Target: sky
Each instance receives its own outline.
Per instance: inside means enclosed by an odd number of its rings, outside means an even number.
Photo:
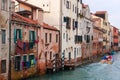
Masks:
[[[90,8],[91,12],[95,13],[97,11],[107,11],[108,13],[108,17],[109,21],[111,24],[112,25],[120,29],[120,0],[83,0],[84,5],[85,4],[88,4]]]

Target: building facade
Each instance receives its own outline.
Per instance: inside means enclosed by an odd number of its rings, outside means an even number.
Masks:
[[[70,1],[64,0],[46,0],[44,1],[40,0],[40,2],[38,6],[40,6],[44,11],[44,22],[48,23],[50,25],[54,26],[58,29],[60,30],[60,42],[61,40],[60,45],[61,57],[65,57],[62,59],[65,59],[67,65],[68,64],[74,64],[77,60],[77,58],[80,58],[82,53],[81,54],[81,50],[80,39],[76,44],[75,38],[78,38],[78,13],[79,11],[79,14],[82,9],[82,0],[68,0]],[[27,1],[30,2],[32,2],[32,0]],[[79,35],[79,39],[80,37],[82,35]],[[36,3],[35,3],[36,5],[38,4]],[[64,65],[63,66],[64,68]]]
[[[90,9],[88,5],[82,4],[82,13],[80,15],[81,19],[82,17],[81,24],[81,30],[80,31],[83,38],[83,41],[81,47],[82,45],[82,58],[84,59],[88,58],[89,60],[92,55],[92,51],[93,37],[93,22],[91,16]]]
[[[7,79],[8,79],[8,75],[9,65],[9,34],[8,36],[9,32],[9,14],[10,0],[0,0],[0,45],[1,43],[0,48],[0,79],[4,79],[2,80]]]
[[[110,43],[111,45],[110,40],[110,26],[108,18],[108,14],[107,11],[96,11],[95,16],[97,16],[103,19],[102,26],[100,26],[104,29],[103,40],[103,47],[104,53],[105,53],[109,52],[110,48]]]
[[[93,53],[94,56],[102,54],[103,53],[102,49],[103,51],[103,31],[101,27],[100,28],[101,24],[101,19],[99,18],[95,18],[91,19],[95,22],[93,22],[94,27],[93,25],[93,51],[92,49]]]
[[[41,30],[40,34],[41,40],[39,45],[40,45],[42,46],[38,48],[42,50],[41,51],[39,55],[37,56],[39,57],[38,60],[40,71],[41,74],[43,74],[48,71],[51,70],[54,72],[55,71],[59,70],[61,67],[61,59],[60,48],[59,44],[60,46],[60,33],[58,29],[45,23],[42,23],[41,26]]]
[[[118,45],[119,39],[118,41],[119,32],[118,28],[114,27],[113,28],[113,48],[116,52],[118,49]]]
[[[11,67],[10,65],[11,69],[11,79],[14,80],[23,79],[32,75],[36,74],[39,70],[38,65],[37,67],[38,61],[38,55],[39,55],[38,53],[40,52],[38,44],[40,39],[41,39],[38,33],[39,30],[40,32],[40,22],[41,20],[39,19],[43,17],[40,17],[42,10],[42,9],[35,6],[22,1],[16,0],[19,5],[16,7],[20,8],[15,11],[17,12],[13,12],[12,16],[11,27]]]

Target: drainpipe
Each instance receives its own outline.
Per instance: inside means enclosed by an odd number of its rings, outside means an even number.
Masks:
[[[11,80],[11,20],[12,16],[11,13],[12,15],[11,6],[11,0],[9,0],[9,57],[8,62],[9,66],[8,73],[8,80]]]
[[[37,57],[36,61],[37,59],[37,72],[39,72],[39,69],[38,64],[39,66],[38,62],[39,58],[38,60],[38,50],[39,50],[38,46],[39,42],[37,42],[37,54],[36,59]],[[36,40],[39,41],[39,35],[38,37],[39,32],[39,28],[40,27],[36,26],[37,27],[37,31],[36,32],[37,36]]]
[[[60,55],[62,58],[62,0],[60,0],[60,28],[59,26],[60,30],[60,39],[59,37],[60,41],[60,51],[61,55]],[[63,66],[62,69],[64,70]],[[64,61],[63,60],[63,62],[64,62]]]
[[[78,35],[78,0],[77,1],[77,13],[76,18],[77,24],[76,35]],[[77,52],[77,46],[76,48],[75,52],[76,50],[75,55],[76,55],[75,58],[75,67],[77,63],[77,54],[76,56]],[[78,44],[79,44],[79,43],[78,42]]]

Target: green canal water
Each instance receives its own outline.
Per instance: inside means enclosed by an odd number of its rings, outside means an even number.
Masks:
[[[85,66],[79,67],[72,71],[67,71],[51,74],[45,74],[47,75],[37,77],[33,77],[26,80],[120,80],[120,52],[118,53],[113,56],[114,58],[114,63],[111,65],[107,64],[93,63]]]

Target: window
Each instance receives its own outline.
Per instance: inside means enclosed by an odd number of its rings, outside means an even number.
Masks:
[[[45,5],[46,4],[43,4],[43,8]]]
[[[68,34],[66,32],[66,41],[68,41]]]
[[[47,44],[47,33],[45,33],[45,41]]]
[[[70,9],[71,4],[70,1],[66,1],[66,8],[69,9]]]
[[[58,34],[56,34],[56,44],[58,41]]]
[[[52,58],[52,52],[50,52],[50,61]]]
[[[80,12],[78,7],[77,10],[77,14]]]
[[[81,42],[82,42],[82,36],[78,36],[78,41]]]
[[[72,22],[73,29],[74,31],[75,27],[74,25],[75,21],[74,18]]]
[[[49,36],[49,40],[51,43],[52,39],[52,34],[50,32]]]
[[[74,11],[74,3],[73,5],[73,13]]]
[[[27,68],[28,67],[27,63],[28,65],[27,59],[27,55],[23,55],[23,59],[24,60],[21,62],[25,64],[21,66],[24,68]]]
[[[76,59],[76,48],[74,48],[74,59]]]
[[[63,35],[63,39],[65,39],[65,32]]]
[[[64,18],[64,22],[67,22],[67,18],[65,16]]]
[[[7,10],[7,0],[2,0],[1,9],[3,10]]]
[[[36,36],[35,31],[29,31],[29,40],[30,42],[34,42],[36,38]]]
[[[75,28],[78,28],[78,21],[75,21]]]
[[[86,42],[89,43],[90,41],[90,35],[87,35],[87,39]]]
[[[71,25],[71,18],[69,17],[65,17],[67,18],[66,27],[68,29],[72,28],[70,27]]]
[[[18,39],[21,40],[22,40],[22,30],[20,29],[14,29],[14,42],[15,44]]]
[[[2,44],[5,44],[6,40],[6,30],[2,30]]]
[[[75,7],[75,13],[77,13],[77,7]]]
[[[33,48],[35,44],[36,35],[35,31],[29,31],[29,49],[33,49]]]
[[[34,59],[35,61],[34,56],[35,55],[29,55],[29,59],[31,67],[33,65],[35,65]]]
[[[69,1],[66,1],[66,8],[69,9]]]
[[[15,69],[16,71],[20,71],[21,69],[20,65],[21,67],[21,57],[20,56],[16,56],[15,59]]]
[[[93,36],[91,36],[91,40],[93,40]]]
[[[6,73],[6,60],[2,60],[1,63],[1,73]]]

